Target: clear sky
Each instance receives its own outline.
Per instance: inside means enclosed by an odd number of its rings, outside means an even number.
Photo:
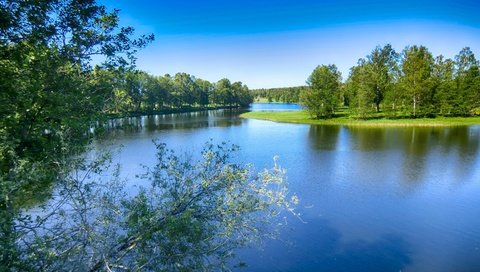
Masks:
[[[185,72],[213,82],[225,77],[233,81],[241,81],[251,88],[261,88],[304,85],[307,78],[316,66],[322,64],[336,64],[345,79],[348,75],[349,69],[356,64],[358,59],[366,56],[378,45],[391,44],[398,52],[408,45],[426,45],[435,56],[440,54],[452,59],[464,46],[469,46],[479,59],[480,55],[480,1],[423,1],[419,0],[389,1],[365,1],[343,0],[320,1],[306,0],[249,0],[237,1],[221,0],[193,1],[99,0],[109,8],[119,8],[122,24],[134,26],[138,33],[155,33],[156,41],[138,54],[137,68],[156,75]]]

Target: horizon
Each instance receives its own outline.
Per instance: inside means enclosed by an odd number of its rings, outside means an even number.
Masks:
[[[142,0],[133,3],[126,1],[103,0],[99,2],[110,9],[120,8],[121,24],[133,26],[138,34],[155,33],[155,41],[138,52],[137,68],[154,75],[174,74],[178,72],[184,72],[212,82],[225,78],[242,82],[252,89],[303,86],[314,68],[323,64],[335,64],[341,73],[343,81],[347,78],[351,67],[356,66],[358,59],[368,56],[375,47],[390,44],[399,54],[406,46],[425,45],[434,56],[442,55],[452,59],[465,47],[470,47],[475,54],[480,54],[480,18],[476,15],[480,9],[480,4],[473,1],[452,2],[448,1],[408,1],[384,3],[380,1],[324,1],[320,3],[308,0],[294,2],[284,1],[245,1],[241,3],[222,2],[213,0],[202,2],[188,1],[176,2],[160,1],[152,3]]]

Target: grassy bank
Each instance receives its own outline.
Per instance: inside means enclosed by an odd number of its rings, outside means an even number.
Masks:
[[[278,122],[306,124],[331,125],[360,126],[372,127],[379,126],[395,126],[399,127],[406,126],[456,126],[475,125],[480,124],[480,117],[445,117],[427,118],[405,119],[388,119],[384,118],[364,120],[358,120],[345,117],[339,117],[323,120],[325,119],[318,120],[310,118],[310,117],[306,111],[277,111],[273,112],[267,111],[265,112],[249,112],[241,115],[242,118],[249,118],[263,120],[268,120]]]

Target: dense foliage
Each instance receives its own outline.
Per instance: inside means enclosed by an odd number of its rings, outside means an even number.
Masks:
[[[101,159],[85,163],[81,169],[64,174],[58,183],[51,200],[32,217],[30,212],[18,217],[17,246],[19,250],[18,263],[22,265],[13,268],[34,271],[194,271],[228,270],[227,262],[234,257],[234,249],[253,242],[263,237],[272,235],[275,230],[271,225],[283,209],[291,212],[298,201],[296,195],[289,195],[285,178],[285,171],[276,164],[273,169],[256,174],[251,166],[233,163],[231,158],[237,147],[224,144],[216,145],[209,141],[205,146],[198,160],[187,157],[178,156],[160,143],[156,143],[157,164],[145,170],[145,174],[141,175],[143,187],[132,191],[131,185],[119,179],[119,168],[115,168],[110,180],[106,180],[104,170],[108,162]]]
[[[146,113],[159,112],[173,110],[180,110],[188,108],[204,109],[210,107],[247,107],[253,100],[251,94],[247,86],[239,82],[231,82],[227,78],[222,79],[215,83],[200,79],[186,73],[178,73],[173,77],[169,75],[161,76],[154,76],[141,71],[108,70],[102,69],[97,67],[93,72],[98,88],[113,88],[113,91],[105,101],[104,108],[105,112],[113,114],[137,112]]]
[[[362,119],[383,117],[400,118],[446,116],[471,116],[480,114],[480,66],[473,53],[468,47],[461,50],[454,60],[446,59],[441,55],[435,58],[425,46],[407,46],[400,55],[389,45],[382,47],[376,47],[367,58],[359,60],[357,65],[351,68],[349,76],[338,92],[339,99],[335,102],[335,107],[342,107],[348,116]],[[317,92],[331,87],[331,83],[325,82],[318,85],[309,80],[311,90],[303,91],[303,104],[314,118],[334,117],[333,113],[318,115],[318,110],[321,105],[325,105],[325,95]],[[312,95],[315,90],[318,94]],[[317,72],[317,68],[312,76]]]
[[[20,253],[16,245],[18,240],[18,228],[15,224],[18,219],[19,210],[29,201],[48,196],[41,196],[45,187],[52,184],[60,171],[70,165],[69,158],[82,151],[89,138],[86,132],[102,111],[105,96],[109,96],[109,90],[96,88],[91,83],[91,64],[92,56],[102,55],[105,69],[129,66],[134,60],[134,52],[152,40],[153,36],[141,36],[133,38],[133,28],[118,28],[118,11],[108,12],[106,8],[88,0],[25,1],[21,0],[0,1],[0,192],[0,270],[6,270],[13,267],[22,270],[22,264],[19,260]]]
[[[341,76],[335,65],[323,65],[317,67],[310,76],[307,81],[310,87],[301,93],[301,102],[308,110],[311,116],[318,119],[321,118],[328,118],[332,117],[338,105]]]

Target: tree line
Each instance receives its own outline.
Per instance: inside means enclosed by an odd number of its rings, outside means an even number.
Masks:
[[[187,73],[178,73],[173,76],[167,74],[163,76],[155,76],[142,71],[134,70],[112,69],[103,69],[96,66],[92,73],[95,87],[99,89],[108,89],[112,91],[104,98],[103,103],[104,112],[113,114],[137,112],[138,113],[146,113],[159,112],[173,110],[181,110],[187,108],[204,109],[210,107],[246,107],[254,100],[247,86],[240,82],[232,82],[226,78],[221,79],[215,83],[210,82],[196,77]]]
[[[424,46],[408,46],[399,54],[388,44],[382,47],[378,46],[367,56],[359,60],[357,65],[351,68],[349,75],[345,82],[341,83],[341,74],[335,65],[321,65],[314,70],[307,81],[309,88],[301,92],[300,101],[314,118],[332,118],[341,107],[346,116],[362,119],[380,117],[397,118],[414,117],[455,116],[470,116],[480,114],[480,75],[479,62],[469,47],[463,48],[452,60],[441,55],[436,57]]]
[[[271,88],[266,89],[264,88],[251,90],[251,93],[255,100],[260,101],[264,100],[268,102],[296,103],[300,102],[300,93],[308,88],[307,86],[299,86],[295,87],[291,87]]]

